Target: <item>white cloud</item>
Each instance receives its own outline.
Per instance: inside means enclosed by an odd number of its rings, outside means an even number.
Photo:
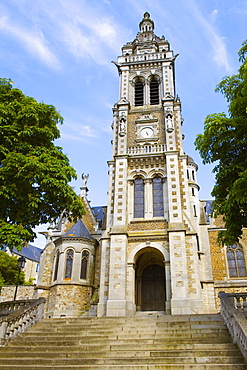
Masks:
[[[43,9],[53,25],[54,36],[59,44],[74,56],[80,59],[85,58],[92,58],[96,63],[109,65],[109,53],[118,49],[121,44],[119,33],[121,34],[121,26],[115,23],[110,15],[103,15],[101,12],[101,7],[97,8],[85,1],[79,2],[75,0],[59,0],[61,1],[52,4],[53,10],[52,12],[50,8]]]
[[[122,35],[129,34],[127,30],[122,30],[123,26],[116,23],[112,15],[104,9],[105,4],[100,2],[96,4],[83,0],[57,0],[53,2],[47,2],[43,0],[23,0],[13,0],[14,8],[0,6],[0,14],[7,14],[7,17],[1,19],[0,31],[4,32],[9,35],[23,45],[28,52],[50,67],[55,68],[62,65],[65,58],[71,56],[80,59],[93,59],[97,64],[101,64],[109,65],[110,54],[116,54],[123,42]]]
[[[220,36],[215,28],[208,20],[200,11],[197,6],[194,0],[190,0],[191,8],[192,12],[195,17],[199,22],[207,38],[210,43],[213,50],[213,58],[212,58],[214,62],[221,67],[224,67],[227,73],[231,73],[232,71],[229,60],[226,46],[225,42],[225,38]],[[214,16],[216,16],[218,11],[214,9]]]
[[[218,10],[216,9],[212,11],[211,16],[212,21],[215,21],[217,17],[218,13]]]
[[[84,125],[72,122],[70,122],[61,128],[61,138],[66,140],[81,141],[86,141],[91,138],[92,139],[97,139],[98,135],[97,130],[93,128],[89,125]]]
[[[13,24],[7,16],[5,16],[0,19],[0,30],[7,33],[13,37],[19,40],[24,47],[33,55],[42,61],[47,65],[54,68],[58,68],[59,64],[57,59],[55,55],[51,51],[48,47],[44,36],[41,31],[34,31],[28,28],[23,27],[19,26],[15,23]]]

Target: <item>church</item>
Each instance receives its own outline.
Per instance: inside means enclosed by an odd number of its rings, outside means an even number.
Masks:
[[[132,316],[139,312],[160,312],[167,315],[200,314],[214,313],[219,311],[218,293],[222,291],[229,292],[247,292],[247,234],[245,230],[240,242],[229,247],[223,246],[217,242],[218,231],[225,227],[222,220],[212,218],[210,214],[211,202],[199,200],[197,177],[197,163],[183,151],[183,119],[181,113],[181,102],[175,89],[175,55],[166,39],[155,35],[153,22],[147,11],[139,25],[139,31],[135,39],[122,47],[122,54],[115,63],[119,77],[119,96],[113,108],[112,138],[112,157],[109,161],[108,202],[106,206],[92,208],[87,197],[88,175],[82,175],[81,198],[87,213],[75,224],[70,223],[62,215],[57,224],[50,227],[46,234],[46,245],[41,255],[40,269],[36,289],[36,297],[46,297],[45,317],[49,318],[94,316],[101,317]]]

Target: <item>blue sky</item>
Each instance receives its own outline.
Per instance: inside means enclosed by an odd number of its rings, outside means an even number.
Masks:
[[[89,190],[88,196],[94,206],[106,204],[107,198],[107,160],[111,159],[111,139],[112,107],[118,99],[118,74],[112,60],[116,61],[121,52],[122,45],[134,39],[139,29],[139,24],[145,11],[149,12],[155,24],[155,35],[166,37],[175,53],[179,55],[176,61],[176,80],[177,94],[181,97],[184,121],[183,130],[185,135],[184,146],[185,152],[194,158],[199,167],[198,178],[201,199],[209,199],[214,182],[211,166],[203,166],[198,154],[194,149],[195,136],[203,131],[203,122],[207,114],[227,111],[227,105],[223,97],[213,90],[224,76],[236,73],[239,66],[237,52],[247,37],[247,1],[237,0],[127,0],[123,1],[115,0],[0,0],[0,59],[1,77],[11,78],[24,93],[48,104],[53,104],[65,119],[57,145],[62,146],[78,175],[78,180],[72,183],[78,193],[81,185],[81,173],[90,173],[88,184]]]

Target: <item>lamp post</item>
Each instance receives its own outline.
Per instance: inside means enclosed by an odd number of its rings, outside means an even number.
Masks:
[[[17,263],[18,261],[18,274],[17,281],[15,289],[14,297],[14,301],[16,300],[17,292],[19,283],[20,273],[21,269],[25,267],[26,259],[22,256],[18,259]]]

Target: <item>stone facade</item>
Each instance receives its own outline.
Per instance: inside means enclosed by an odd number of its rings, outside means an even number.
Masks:
[[[196,173],[198,168],[193,159],[184,153],[182,141],[182,128],[181,101],[175,94],[174,66],[176,58],[167,40],[154,34],[154,23],[146,12],[135,40],[123,46],[121,55],[116,63],[120,77],[119,99],[113,108],[113,143],[112,158],[109,162],[109,183],[107,207],[91,207],[87,199],[87,176],[83,176],[81,196],[87,214],[74,225],[61,217],[57,225],[47,231],[47,243],[42,255],[36,295],[46,296],[46,316],[54,317],[89,315],[106,316],[132,316],[137,311],[162,311],[167,314],[188,314],[213,313],[218,310],[217,294],[221,290],[231,291],[246,290],[247,282],[243,265],[246,261],[241,257],[241,270],[235,278],[229,276],[229,263],[239,263],[233,259],[228,262],[229,252],[217,242],[218,231],[224,227],[221,219],[210,219],[210,202],[200,201]],[[238,251],[240,256],[247,255],[246,246],[247,233],[245,232]],[[231,264],[231,275],[235,273]]]

